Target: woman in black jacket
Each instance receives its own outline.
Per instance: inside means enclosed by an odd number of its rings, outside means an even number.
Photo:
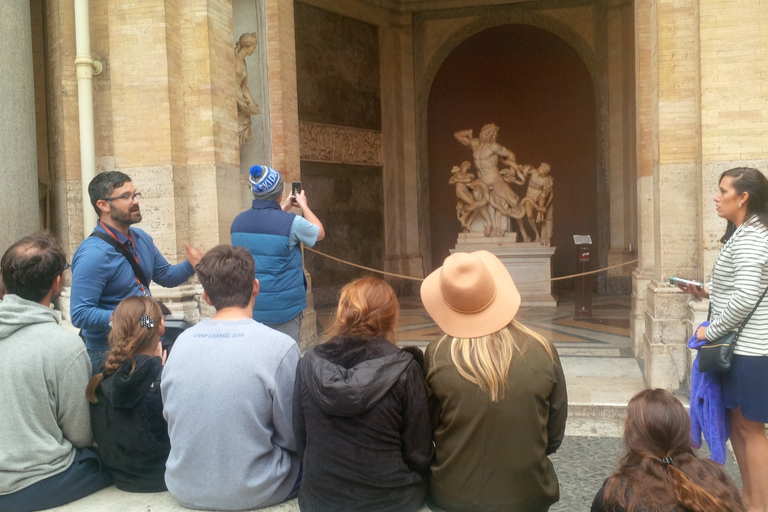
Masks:
[[[159,338],[165,330],[160,307],[152,298],[134,296],[124,300],[116,307],[112,320],[112,329],[109,336],[110,351],[103,368],[93,376],[88,385],[86,395],[91,402],[91,421],[93,433],[103,461],[113,476],[113,480],[119,489],[130,492],[158,492],[166,490],[164,479],[165,467],[170,449],[167,423],[163,417],[163,407],[160,388],[160,379],[165,359]]]
[[[299,455],[303,462],[303,475],[299,495],[299,506],[303,512],[348,511],[405,512],[418,510],[426,495],[428,470],[433,450],[425,387],[423,380],[420,350],[401,350],[392,341],[399,310],[399,304],[392,288],[379,278],[363,277],[343,287],[329,341],[309,351],[299,362],[294,394],[294,427]]]

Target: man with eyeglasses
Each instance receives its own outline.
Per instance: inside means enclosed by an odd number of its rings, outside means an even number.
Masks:
[[[93,446],[89,405],[84,392],[91,375],[91,366],[84,346],[78,336],[61,327],[59,313],[49,306],[60,295],[63,283],[62,275],[69,266],[59,242],[49,232],[40,232],[22,239],[9,248],[0,261],[7,293],[0,304],[0,510],[8,511],[49,509],[74,501],[110,485],[113,479],[101,462],[98,451]]]
[[[142,194],[136,191],[130,177],[120,171],[99,173],[90,183],[88,189],[91,203],[100,218],[92,234],[83,241],[75,253],[72,265],[71,316],[73,325],[82,329],[91,362],[95,371],[106,356],[109,350],[108,337],[112,312],[122,300],[130,296],[150,295],[149,282],[153,281],[165,287],[175,287],[187,281],[194,273],[194,268],[202,256],[202,252],[184,243],[188,260],[173,266],[163,257],[148,234],[142,230],[131,226],[142,220],[139,202]]]

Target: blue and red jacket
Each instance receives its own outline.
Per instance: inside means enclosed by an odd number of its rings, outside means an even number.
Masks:
[[[289,248],[291,228],[296,214],[284,212],[275,200],[253,200],[252,208],[239,214],[233,222],[231,229],[231,245],[245,247],[254,258],[256,270],[255,276],[260,282],[259,293],[256,298],[253,315],[254,320],[266,324],[276,324],[286,322],[294,318],[306,308],[306,283],[303,270],[301,249],[298,243],[293,247]]]

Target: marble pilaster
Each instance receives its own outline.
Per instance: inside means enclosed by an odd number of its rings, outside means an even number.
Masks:
[[[634,122],[635,114],[632,110],[634,93],[633,87],[634,59],[633,39],[632,6],[627,3],[609,6],[607,10],[608,47],[607,56],[608,145],[608,158],[610,217],[610,247],[607,260],[608,266],[618,265],[634,259],[634,249],[637,245],[636,224],[636,172],[634,148],[635,131]],[[610,294],[625,294],[631,291],[632,264],[608,270],[606,277],[606,291]]]
[[[697,100],[701,85],[697,2],[693,0],[682,2],[660,0],[655,2],[656,16],[649,21],[655,25],[655,44],[657,69],[656,94],[651,108],[654,137],[658,145],[658,157],[653,166],[653,265],[647,294],[646,331],[644,337],[645,373],[649,386],[677,390],[687,383],[688,368],[687,335],[685,323],[689,296],[669,284],[669,277],[674,276],[692,279],[699,279],[700,217],[701,141],[700,137],[701,113]]]
[[[19,239],[38,230],[40,226],[38,202],[38,182],[33,63],[30,5],[28,0],[9,0],[0,3],[0,92],[0,141],[0,162],[0,187],[3,205],[0,217],[0,256],[12,244]]]
[[[630,327],[630,335],[635,356],[640,357],[644,356],[645,318],[647,307],[647,291],[654,262],[653,168],[658,158],[658,126],[654,120],[658,102],[657,73],[657,54],[655,14],[655,3],[650,0],[636,0],[634,5],[635,35],[635,101],[636,145],[637,249],[638,264],[632,275],[632,285]]]
[[[424,271],[422,259],[419,248],[418,201],[418,181],[416,149],[415,89],[413,69],[413,36],[410,16],[403,16],[399,22],[379,27],[379,48],[381,69],[382,134],[384,158],[383,176],[385,193],[384,198],[385,248],[384,266],[386,271],[416,277],[423,277]],[[397,285],[401,290],[414,282],[401,280]]]
[[[262,40],[266,47],[268,101],[270,149],[270,161],[273,167],[279,170],[287,184],[301,179],[298,106],[295,30],[293,0],[264,0],[266,35]],[[307,307],[304,312],[300,335],[302,348],[312,347],[317,341],[316,314],[314,308],[314,301],[310,275],[304,271],[307,278]],[[288,191],[287,186],[284,193]]]

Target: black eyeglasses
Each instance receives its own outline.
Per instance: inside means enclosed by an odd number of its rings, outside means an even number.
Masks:
[[[123,200],[132,202],[135,201],[140,201],[142,196],[141,192],[137,192],[131,195],[126,193],[122,195],[110,198],[103,198],[101,199],[109,202],[117,200]]]

